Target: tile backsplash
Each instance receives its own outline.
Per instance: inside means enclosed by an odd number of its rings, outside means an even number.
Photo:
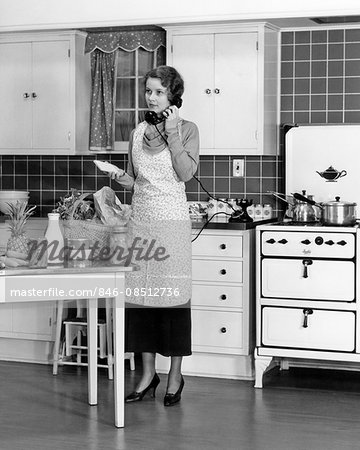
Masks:
[[[30,203],[38,205],[37,216],[44,216],[54,208],[59,198],[69,192],[71,188],[75,188],[82,192],[95,192],[105,186],[110,186],[116,193],[122,203],[131,203],[131,193],[124,190],[115,182],[102,175],[93,163],[93,159],[105,159],[122,168],[126,168],[127,160],[127,155],[112,154],[114,155],[71,156],[0,156],[0,189],[7,190],[26,190],[30,192]],[[244,198],[253,199],[253,203],[271,203],[275,208],[275,203],[271,195],[266,192],[272,190],[278,190],[282,178],[281,165],[277,157],[211,156],[201,156],[197,173],[197,177],[205,188],[210,194],[220,198]],[[189,201],[206,201],[209,197],[202,189],[196,180],[192,179],[186,185],[187,196]],[[232,162],[234,158],[244,158],[245,177],[239,178],[232,177]]]
[[[281,77],[280,122],[301,124],[316,123],[360,123],[360,28],[349,27],[339,28],[327,28],[287,30],[281,33]],[[54,208],[59,198],[69,192],[70,188],[76,188],[83,192],[94,192],[105,185],[110,185],[123,203],[131,203],[131,195],[98,171],[92,162],[94,158],[106,159],[122,168],[126,167],[127,155],[112,154],[114,155],[74,156],[0,156],[0,189],[17,189],[30,191],[30,203],[38,205],[37,215],[43,216]],[[276,157],[232,156],[201,156],[197,175],[206,190],[211,194],[220,198],[244,198],[253,199],[254,203],[270,203],[276,212],[283,207],[267,191],[281,191],[284,184],[283,156]],[[194,178],[186,184],[188,200],[197,201],[206,201],[208,196]],[[232,162],[233,158],[244,158],[245,176],[241,178],[232,178]],[[281,154],[284,148],[280,142]]]

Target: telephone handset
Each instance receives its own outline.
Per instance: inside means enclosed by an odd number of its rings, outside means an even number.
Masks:
[[[156,125],[162,122],[166,119],[166,117],[162,115],[159,117],[156,112],[152,111],[147,111],[145,114],[145,121],[149,123],[149,124]],[[179,109],[182,105],[182,101],[181,97],[177,96],[175,96],[172,101],[171,103]]]

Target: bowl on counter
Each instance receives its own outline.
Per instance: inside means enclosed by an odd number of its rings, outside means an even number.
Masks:
[[[27,191],[13,190],[0,190],[0,210],[4,215],[9,214],[9,204],[15,204],[19,201],[21,202],[25,202],[29,200],[29,192]]]
[[[188,201],[189,212],[190,218],[193,221],[201,221],[206,219],[207,217],[208,211],[207,213],[208,203],[206,202],[205,202]]]

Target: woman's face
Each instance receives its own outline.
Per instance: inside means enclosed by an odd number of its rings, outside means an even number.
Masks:
[[[159,78],[148,78],[146,83],[145,96],[146,102],[149,109],[150,110],[160,114],[166,109],[170,106],[170,103],[167,96],[167,88],[163,87]]]

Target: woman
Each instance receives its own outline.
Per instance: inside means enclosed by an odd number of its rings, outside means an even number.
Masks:
[[[148,391],[155,397],[155,391],[160,381],[155,371],[155,358],[157,353],[170,357],[171,361],[164,404],[166,406],[172,406],[180,401],[184,382],[181,372],[182,358],[191,354],[191,321],[190,308],[191,286],[191,228],[185,190],[185,182],[191,179],[196,172],[199,159],[199,133],[196,125],[179,117],[179,109],[184,88],[183,80],[178,72],[170,66],[160,66],[145,74],[145,98],[149,109],[147,122],[142,122],[131,134],[129,145],[129,154],[127,172],[113,172],[110,176],[127,189],[133,189],[132,206],[132,215],[128,225],[129,246],[136,239],[144,245],[154,242],[157,249],[162,249],[161,258],[149,260],[132,261],[140,266],[140,270],[127,275],[126,284],[127,289],[126,330],[126,351],[142,352],[143,374],[135,390],[126,397],[126,402],[140,401]]]

